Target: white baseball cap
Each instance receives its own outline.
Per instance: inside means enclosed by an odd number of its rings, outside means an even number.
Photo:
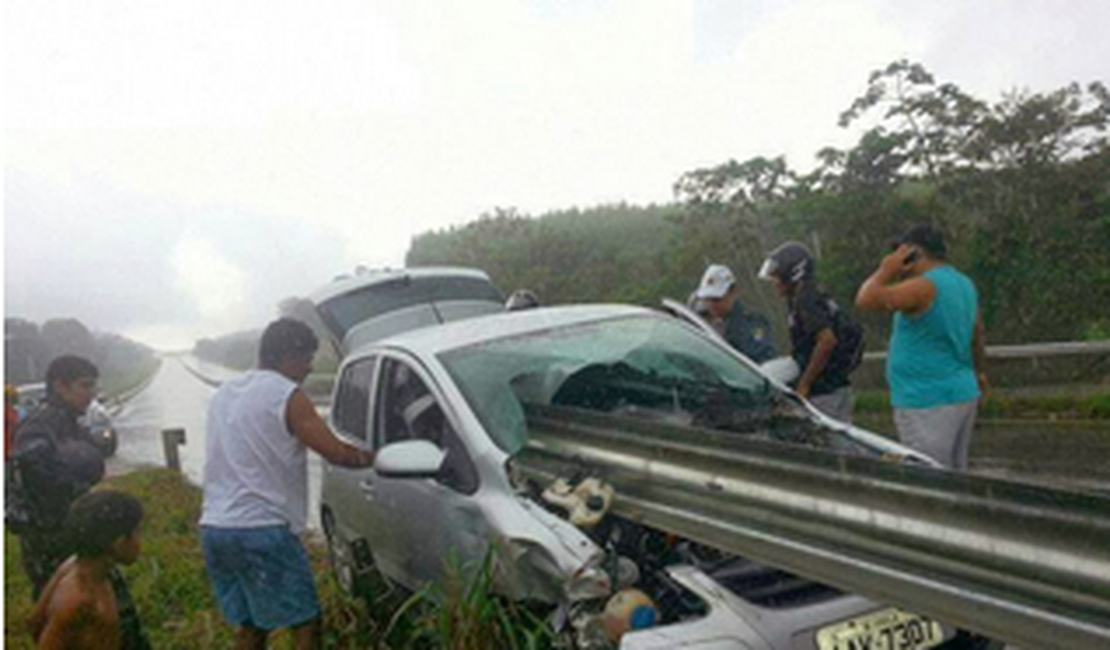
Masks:
[[[702,278],[700,285],[694,295],[699,299],[719,299],[726,295],[735,282],[735,278],[732,272],[727,266],[715,264],[707,268]]]

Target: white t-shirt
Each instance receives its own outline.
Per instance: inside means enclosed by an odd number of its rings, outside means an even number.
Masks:
[[[307,466],[306,447],[288,428],[285,417],[287,404],[297,385],[285,376],[270,370],[256,370],[224,383],[214,395],[208,412],[206,450],[203,485],[204,495],[201,525],[222,528],[248,528],[287,524],[295,534],[304,530],[307,517]]]

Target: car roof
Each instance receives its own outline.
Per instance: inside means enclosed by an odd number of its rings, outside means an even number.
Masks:
[[[623,317],[654,315],[658,313],[642,307],[626,305],[599,305],[552,306],[472,318],[416,330],[368,344],[357,349],[351,356],[361,356],[372,348],[395,347],[407,349],[421,355],[435,355],[447,350],[457,349],[493,340],[556,328]]]
[[[445,267],[425,267],[373,270],[349,277],[341,277],[314,292],[308,299],[316,306],[333,298],[362,288],[395,280],[406,277],[416,278],[431,277],[466,277],[489,281],[488,275],[480,270],[460,267]]]

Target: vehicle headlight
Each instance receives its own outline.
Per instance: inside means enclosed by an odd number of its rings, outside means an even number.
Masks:
[[[612,585],[610,575],[598,566],[586,566],[577,570],[566,586],[566,595],[568,600],[572,602],[586,600],[604,598],[612,593]]]
[[[504,571],[500,572],[508,581],[511,592],[550,601],[577,601],[605,597],[612,591],[609,576],[599,566],[587,565],[571,570],[561,567],[555,558],[548,550],[531,540],[510,540],[502,546],[504,550],[498,554]]]

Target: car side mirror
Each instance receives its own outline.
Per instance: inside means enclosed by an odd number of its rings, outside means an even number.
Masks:
[[[384,478],[402,478],[407,479],[430,478],[437,478],[447,453],[427,440],[411,440],[392,443],[385,446],[378,452],[374,465],[375,472]]]

